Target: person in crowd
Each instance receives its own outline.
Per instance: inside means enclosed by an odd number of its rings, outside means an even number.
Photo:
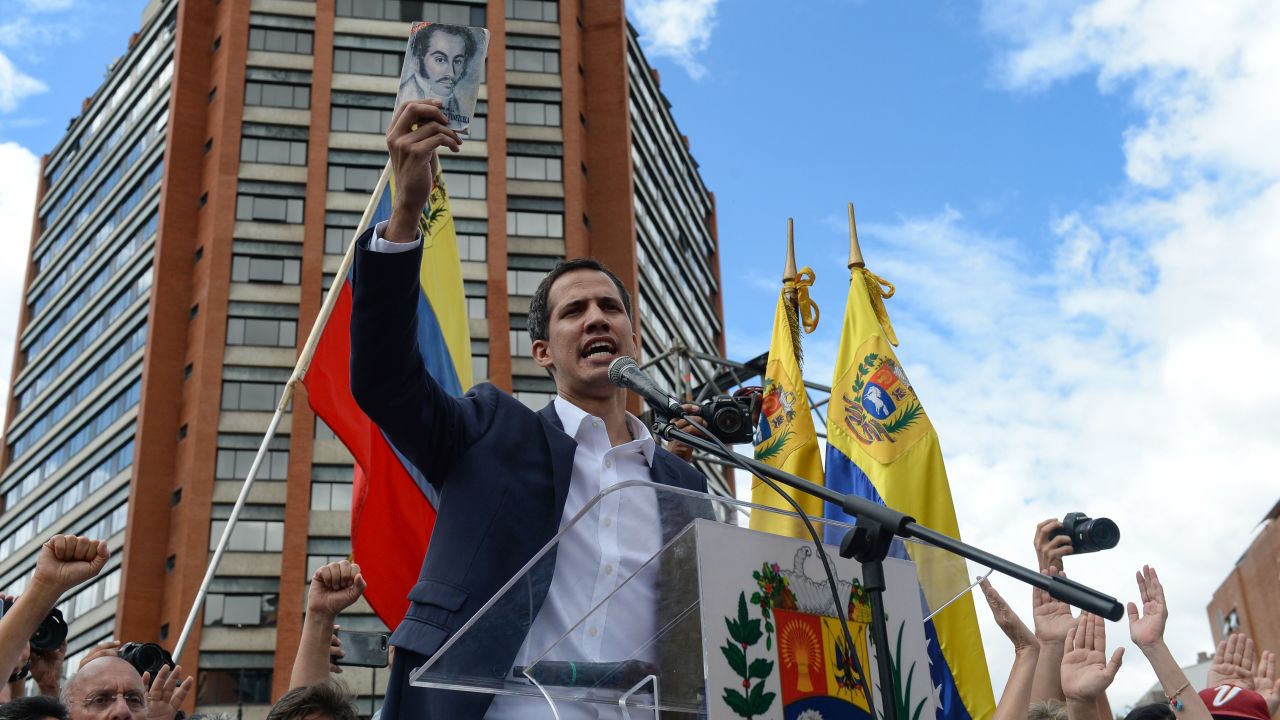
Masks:
[[[1203,689],[1199,692],[1198,697],[1204,703],[1215,720],[1270,720],[1272,714],[1269,710],[1267,700],[1259,693],[1248,688],[1228,683]]]
[[[1176,715],[1173,709],[1168,702],[1158,702],[1140,705],[1133,708],[1125,716],[1124,720],[1176,720]]]
[[[151,683],[150,673],[139,674],[132,664],[114,655],[103,655],[87,662],[68,680],[63,692],[63,701],[70,711],[70,720],[173,720],[186,697],[194,687],[194,678],[189,676],[179,684],[181,665],[171,669],[164,665]]]
[[[1064,703],[1056,700],[1037,700],[1030,703],[1027,714],[1028,720],[1068,720],[1066,708]]]
[[[1233,633],[1217,645],[1207,678],[1207,684],[1210,689],[1226,685],[1252,690],[1262,697],[1266,704],[1268,716],[1274,716],[1280,708],[1280,680],[1276,676],[1276,654],[1265,650],[1258,659],[1254,641],[1245,633]],[[1213,710],[1215,716],[1219,713]]]
[[[990,582],[985,578],[979,583],[997,624],[1014,645],[1015,658],[1004,691],[994,713],[993,720],[1014,720],[1023,718],[1030,703],[1031,690],[1040,649],[1040,641],[1009,606]]]
[[[1164,640],[1168,611],[1163,588],[1155,569],[1146,565],[1134,575],[1138,586],[1141,605],[1130,602],[1126,605],[1131,642],[1144,654],[1155,673],[1169,706],[1181,720],[1208,720],[1209,711],[1174,658]],[[1066,661],[1064,657],[1064,692],[1066,683]],[[1101,627],[1102,621],[1098,620],[1097,624]]]
[[[67,708],[55,698],[42,695],[37,695],[15,699],[0,706],[0,720],[69,720]]]
[[[362,595],[366,586],[358,565],[346,559],[322,566],[314,573],[308,590],[306,610],[301,637],[290,680],[290,689],[326,683],[332,670],[330,656],[343,654],[340,645],[335,648],[335,621],[340,613],[355,603]]]
[[[267,715],[267,720],[357,720],[357,714],[347,693],[334,681],[328,680],[317,684],[303,685],[290,690],[276,702]]]
[[[65,592],[97,575],[105,565],[109,557],[106,542],[70,535],[56,535],[44,544],[38,553],[34,573],[26,589],[0,620],[0,676],[9,676],[24,663],[23,657],[30,652],[29,642],[32,635],[55,606]]]

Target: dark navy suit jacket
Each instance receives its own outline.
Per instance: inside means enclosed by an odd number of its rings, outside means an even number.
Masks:
[[[398,648],[428,658],[558,532],[571,477],[576,443],[563,429],[553,404],[536,413],[491,384],[479,384],[460,399],[449,395],[426,372],[415,341],[421,250],[391,255],[367,250],[372,229],[360,238],[356,259],[351,335],[351,378],[353,394],[363,410],[426,477],[439,494],[438,514],[418,581],[409,594],[410,608],[390,640]],[[401,704],[403,717],[482,717],[491,695],[413,690],[394,703],[389,691],[387,711]],[[653,456],[652,481],[705,493],[707,480],[691,466],[660,447]],[[485,674],[495,678],[507,674],[526,633],[522,630],[487,638],[483,653],[477,648],[473,660],[486,662]],[[545,599],[554,557],[528,580],[525,628]]]

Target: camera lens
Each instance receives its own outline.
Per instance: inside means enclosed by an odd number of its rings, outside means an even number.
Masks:
[[[721,409],[715,416],[714,423],[720,435],[734,435],[738,433],[742,426],[742,415],[737,411],[736,407],[730,407]]]
[[[42,652],[50,652],[59,649],[67,638],[68,628],[60,610],[54,608],[42,622],[30,639],[32,649]]]
[[[1107,518],[1096,518],[1087,523],[1080,531],[1087,544],[1099,550],[1111,549],[1119,543],[1120,532],[1116,523]]]

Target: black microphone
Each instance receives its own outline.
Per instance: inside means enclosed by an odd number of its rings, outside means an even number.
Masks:
[[[680,418],[685,412],[680,401],[664,391],[639,367],[634,359],[628,356],[620,356],[611,362],[608,371],[610,381],[620,387],[631,390],[639,395],[655,410],[670,418]]]

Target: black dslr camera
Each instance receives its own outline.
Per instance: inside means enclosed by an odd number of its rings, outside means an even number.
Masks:
[[[732,396],[722,395],[710,398],[702,402],[696,416],[704,419],[708,430],[716,437],[726,444],[752,443],[755,426],[759,419],[761,400],[759,393]]]
[[[68,632],[68,627],[60,610],[54,607],[37,628],[30,639],[31,650],[38,652],[52,652],[58,650],[66,640]],[[3,605],[3,610],[0,610],[0,616],[9,611],[13,604],[14,600],[4,600]]]
[[[1116,523],[1106,518],[1091,518],[1081,511],[1066,514],[1062,522],[1062,528],[1054,535],[1064,535],[1070,537],[1074,551],[1078,554],[1110,549],[1116,546],[1120,538],[1120,532]]]
[[[141,674],[149,672],[152,679],[156,678],[157,674],[164,665],[168,665],[171,669],[176,665],[170,652],[158,644],[152,643],[145,643],[129,642],[123,644],[117,652],[118,656],[131,664]]]

